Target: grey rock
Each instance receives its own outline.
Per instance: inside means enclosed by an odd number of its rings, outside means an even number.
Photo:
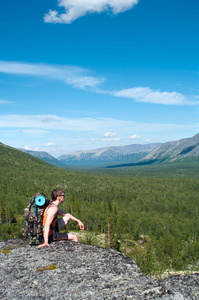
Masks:
[[[36,247],[27,245],[25,241],[20,239],[12,240],[0,241],[0,268],[1,272],[0,283],[0,299],[100,299],[180,299],[199,299],[199,274],[188,275],[184,276],[171,276],[163,280],[159,280],[143,275],[140,269],[135,262],[131,259],[114,250],[103,249],[99,247],[64,241],[53,243],[48,247],[39,249]],[[5,253],[4,249],[10,249],[10,253]],[[48,269],[52,265],[58,268],[52,269]]]

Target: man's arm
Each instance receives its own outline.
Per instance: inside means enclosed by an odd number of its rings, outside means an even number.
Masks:
[[[55,215],[57,212],[57,207],[49,207],[48,209],[48,213],[45,226],[44,229],[44,243],[38,246],[38,248],[41,248],[47,246],[49,247],[48,240],[50,228],[50,226],[53,220]]]
[[[62,212],[59,208],[58,211],[58,215],[65,216],[67,213],[63,211]]]
[[[81,230],[84,230],[84,225],[80,220],[76,218],[72,215],[68,213],[66,213],[65,216],[67,216],[69,219],[77,222]]]
[[[63,211],[59,210],[58,209],[58,214],[63,216],[64,217],[65,217],[69,220],[67,221],[72,220],[77,222],[81,230],[84,230],[84,225],[80,220],[76,218],[72,215]]]

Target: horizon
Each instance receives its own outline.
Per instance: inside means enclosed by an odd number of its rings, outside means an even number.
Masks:
[[[12,147],[35,151],[44,151],[55,157],[79,151],[91,151],[96,149],[140,144],[163,143],[192,137],[199,132],[199,68],[198,57],[199,39],[198,35],[199,25],[198,15],[199,1],[161,0],[118,0],[97,0],[83,1],[62,0],[24,1],[2,0],[0,6],[0,35],[2,43],[0,51],[0,142]]]
[[[125,145],[115,146],[111,146],[96,148],[89,149],[83,150],[78,150],[73,152],[63,153],[57,156],[54,155],[47,152],[48,151],[42,150],[35,150],[34,148],[34,150],[22,148],[16,148],[17,150],[24,151],[22,150],[33,152],[45,152],[51,155],[55,158],[56,158],[56,159],[60,157],[60,156],[74,154],[74,153],[91,152],[96,150],[100,150],[110,148],[119,148],[131,146],[135,146],[155,144],[163,144],[160,142],[161,143],[156,142],[158,143],[150,143],[142,144],[136,143]]]
[[[147,143],[143,144],[139,143],[127,144],[127,145],[111,146],[97,148],[93,148],[84,150],[78,150],[73,152],[63,153],[56,156],[44,150],[35,150],[20,148],[16,148],[16,149],[21,151],[40,152],[45,152],[50,155],[57,159],[61,156],[70,155],[72,155],[76,153],[91,152],[92,152],[104,149],[115,148],[119,148],[131,146],[144,146],[154,144],[161,145],[167,143],[178,142],[185,139],[191,139],[195,137],[197,135],[199,135],[199,133],[197,133],[197,134],[191,137],[185,137],[179,140],[174,140],[165,142],[165,143],[160,142],[154,143]],[[154,150],[156,148],[155,146]],[[159,147],[158,145],[157,147]]]

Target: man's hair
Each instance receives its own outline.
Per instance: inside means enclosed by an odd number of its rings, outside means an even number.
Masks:
[[[53,201],[55,201],[59,195],[60,196],[63,192],[63,190],[61,189],[57,189],[59,188],[55,189],[51,192],[51,197]]]

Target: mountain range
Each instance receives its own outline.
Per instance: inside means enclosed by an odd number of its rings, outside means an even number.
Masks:
[[[173,141],[161,144],[161,145],[154,149],[143,158],[139,161],[142,162],[160,162],[172,162],[178,160],[180,160],[191,157],[195,157],[199,156],[199,134],[196,134],[196,135],[190,138],[185,138],[177,141]]]
[[[62,155],[57,158],[54,157],[48,153],[43,151],[35,151],[20,149],[18,149],[53,165],[60,167],[73,167],[106,166],[127,166],[133,164],[143,164],[153,164],[157,163],[179,161],[187,158],[199,156],[199,133],[194,136],[190,138],[185,138],[177,141],[173,141],[164,143],[155,143],[140,145],[142,144],[135,144],[123,146],[113,147],[108,147],[100,148],[92,150],[84,151],[79,151],[68,154]]]
[[[157,147],[152,150],[142,158],[139,160],[135,162],[121,164],[117,164],[113,166],[108,166],[108,168],[115,167],[113,168],[120,167],[126,167],[142,165],[149,165],[165,163],[179,162],[186,161],[190,160],[190,158],[193,160],[199,157],[199,134],[196,134],[196,135],[190,138],[185,138],[180,140],[163,143]]]
[[[100,148],[92,150],[84,151],[79,151],[68,154],[62,155],[57,158],[54,157],[48,153],[44,151],[37,151],[22,149],[17,149],[23,152],[27,153],[42,160],[58,167],[78,167],[99,166],[103,166],[111,164],[129,163],[132,162],[137,161],[146,156],[149,152],[161,144],[159,143],[153,143],[147,144],[142,145],[138,144],[126,145],[128,146],[108,147]]]
[[[146,156],[149,152],[161,144],[159,143],[152,143],[150,144],[143,144],[145,145],[137,144],[133,144],[129,145],[99,148],[94,150],[82,151],[75,152],[58,157],[59,161],[66,165],[72,166],[101,166],[109,164],[126,163],[136,161]]]

